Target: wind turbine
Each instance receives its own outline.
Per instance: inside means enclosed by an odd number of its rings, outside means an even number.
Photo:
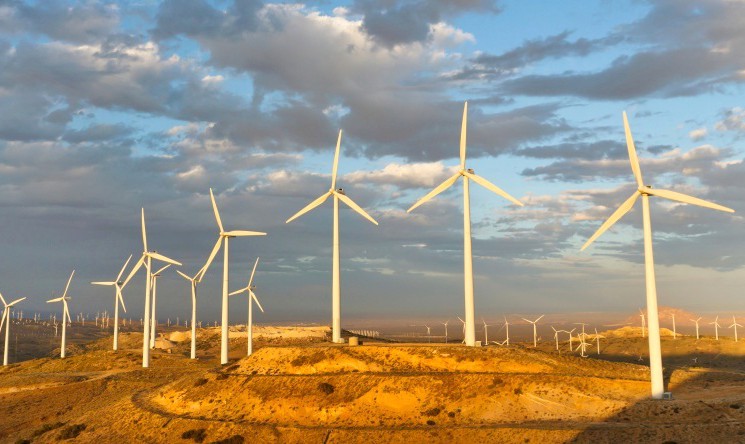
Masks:
[[[341,140],[342,136],[342,130],[340,130],[338,136],[335,152],[332,170],[331,186],[329,190],[310,203],[295,214],[286,221],[286,224],[297,218],[309,212],[323,203],[329,198],[333,196],[334,207],[333,208],[333,237],[332,244],[333,248],[332,257],[332,342],[337,343],[342,342],[341,336],[340,303],[340,264],[339,241],[339,201],[341,201],[368,220],[378,226],[378,222],[347,196],[342,188],[336,189],[336,183]]]
[[[4,348],[3,365],[6,366],[8,365],[9,344],[9,331],[11,322],[10,315],[10,308],[16,304],[22,301],[27,298],[21,298],[11,302],[7,304],[1,293],[0,295],[0,301],[2,301],[4,308],[3,314],[0,320],[0,333],[2,330],[2,323],[7,322],[5,333],[5,341]]]
[[[738,325],[740,327],[742,327],[742,325],[738,324],[735,319],[735,316],[733,316],[733,324],[728,327],[730,328],[734,328],[734,336],[735,342],[738,342],[737,329]]]
[[[718,342],[719,339],[718,334],[718,329],[720,326],[718,323],[718,317],[717,315],[714,322],[710,322],[709,324],[713,324],[715,328],[715,338]]]
[[[600,355],[600,339],[602,338],[606,338],[603,336],[598,334],[596,327],[595,330],[595,337],[597,345],[597,354]]]
[[[179,270],[176,272],[191,283],[192,315],[191,319],[192,319],[191,323],[192,327],[191,332],[191,352],[190,359],[196,359],[196,308],[197,290],[197,286],[203,276],[204,268],[201,268],[193,278],[188,276]]]
[[[537,330],[536,326],[537,322],[545,315],[542,315],[533,321],[523,318],[522,319],[529,323],[533,324],[534,342],[534,347],[537,347]]]
[[[567,331],[567,332],[569,335],[569,351],[572,352],[573,350],[573,338],[572,334],[576,329],[577,328],[573,328],[571,331]]]
[[[151,283],[152,299],[152,317],[151,324],[150,345],[150,349],[154,348],[155,344],[155,339],[157,324],[156,308],[157,304],[157,278],[161,276],[163,271],[164,271],[171,266],[171,264],[167,264],[155,272],[156,273],[151,274],[152,284]]]
[[[482,321],[484,326],[484,344],[485,346],[488,345],[488,326],[491,326],[487,324],[486,324],[485,320],[482,317]]]
[[[676,325],[675,322],[675,313],[671,313],[673,330],[673,339],[677,339]]]
[[[124,287],[124,283],[120,280],[126,268],[132,257],[132,255],[130,255],[114,281],[105,281],[91,282],[92,285],[115,286],[114,311],[114,315],[115,319],[114,324],[114,329],[113,350],[117,352],[118,348],[119,314],[119,304],[121,304],[123,310],[126,314],[126,308],[123,300],[122,291]]]
[[[641,309],[639,309],[640,313],[642,330],[642,336],[643,338],[646,336],[645,333],[645,325],[646,327],[645,319],[645,315]]]
[[[263,314],[264,311],[258,299],[253,291],[257,287],[252,283],[259,260],[259,258],[257,257],[247,286],[228,295],[235,295],[245,291],[248,296],[248,312],[247,335],[247,356],[252,355],[252,324],[253,326],[252,317],[253,319],[252,308],[253,302],[255,302]]]
[[[696,339],[699,340],[699,322],[702,318],[700,316],[699,318],[695,320],[691,319],[690,320],[695,323],[696,329]]]
[[[221,323],[221,364],[227,364],[228,360],[228,344],[229,334],[228,330],[229,326],[228,312],[229,260],[229,239],[234,237],[257,236],[265,236],[266,232],[239,230],[225,231],[219,213],[212,189],[210,187],[210,196],[214,214],[219,230],[218,239],[203,269],[202,275],[206,272],[224,241],[223,254],[224,252],[223,275],[222,302]]]
[[[464,228],[464,285],[466,328],[465,333],[465,342],[467,346],[475,346],[475,329],[474,288],[473,280],[471,235],[469,182],[472,180],[487,189],[519,206],[523,206],[522,203],[492,183],[474,173],[473,169],[466,169],[467,112],[469,103],[465,101],[464,106],[460,138],[460,170],[455,174],[443,182],[419,200],[406,211],[409,212],[436,196],[454,184],[459,178],[463,177],[463,206]]]
[[[509,324],[507,319],[505,315],[504,317],[505,322],[506,340],[506,345],[509,346]]]
[[[440,324],[443,324],[445,329],[445,342],[447,345],[448,341],[448,332],[447,328],[449,321],[448,319],[446,322]]]
[[[122,285],[122,287],[126,286],[129,281],[144,264],[147,270],[146,277],[145,298],[143,331],[143,357],[142,366],[145,368],[149,367],[150,361],[150,356],[149,337],[151,328],[150,325],[151,299],[151,278],[150,273],[152,269],[152,260],[154,259],[174,265],[182,266],[181,263],[169,258],[154,251],[149,251],[148,249],[144,207],[141,211],[141,223],[143,246],[143,252],[140,258]]]
[[[627,146],[632,171],[637,183],[637,189],[601,226],[583,246],[582,251],[623,216],[631,210],[638,198],[642,196],[643,212],[643,227],[644,239],[647,310],[649,325],[649,347],[650,357],[651,391],[652,399],[662,399],[664,390],[662,366],[658,311],[652,242],[652,235],[649,202],[649,196],[656,196],[679,202],[701,206],[727,212],[735,212],[732,209],[697,198],[673,191],[658,189],[654,189],[643,181],[640,167],[626,113],[624,112],[623,117]]]
[[[71,322],[67,300],[71,299],[67,295],[68,290],[73,276],[76,270],[73,270],[69,278],[62,297],[53,299],[47,301],[47,303],[59,302],[63,302],[62,328],[61,349],[60,357],[65,359],[66,337],[66,328],[67,322],[65,321],[65,317]]]
[[[558,336],[559,331],[557,330],[552,326],[551,327],[554,332],[554,337],[556,345],[556,350],[559,351],[559,347]]]

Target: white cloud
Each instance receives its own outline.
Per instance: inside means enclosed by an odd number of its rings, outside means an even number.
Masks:
[[[434,187],[458,171],[458,166],[447,167],[441,162],[428,162],[407,164],[391,163],[385,166],[383,169],[371,171],[356,171],[344,175],[344,180],[354,183],[371,183],[383,185],[392,185],[402,188],[411,188]]]
[[[704,128],[698,128],[693,130],[689,132],[689,136],[693,141],[697,141],[707,136],[708,132],[707,128],[703,127]]]

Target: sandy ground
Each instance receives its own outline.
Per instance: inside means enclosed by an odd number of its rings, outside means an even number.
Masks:
[[[231,340],[231,362],[223,367],[218,364],[219,335],[211,328],[199,332],[197,361],[188,359],[189,332],[170,333],[153,353],[151,368],[141,369],[141,337],[137,332],[122,335],[120,352],[110,351],[110,337],[86,345],[66,359],[40,358],[0,369],[0,442],[183,442],[282,442],[323,443],[388,442],[394,443],[445,442],[744,442],[745,438],[745,343],[685,337],[663,340],[666,381],[675,398],[668,401],[648,401],[648,368],[643,365],[646,339],[622,334],[604,339],[601,355],[585,359],[568,351],[566,343],[558,353],[546,341],[537,349],[525,346],[468,348],[456,345],[396,344],[369,343],[355,348],[321,342],[328,330],[324,327],[268,327],[256,342],[254,355],[245,358],[245,333]]]

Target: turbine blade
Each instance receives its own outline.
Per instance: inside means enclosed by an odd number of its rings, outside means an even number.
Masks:
[[[378,226],[378,222],[373,218],[346,195],[338,193],[335,195],[343,202],[358,213],[367,219],[374,224]]]
[[[249,288],[250,289],[255,273],[259,260],[259,257],[257,257],[251,274],[249,279],[247,288]]]
[[[154,274],[154,275],[158,275],[171,266],[170,264],[169,264],[157,270]]]
[[[332,193],[332,191],[328,191],[313,201],[294,215],[285,222],[288,223],[297,218],[310,211],[324,202]]]
[[[3,312],[2,317],[0,320],[0,331],[2,331],[2,328],[4,324],[6,316],[8,315],[9,310],[6,306]]]
[[[118,282],[106,281],[98,281],[94,282],[91,282],[92,285],[96,285],[109,286],[114,285]]]
[[[221,233],[223,235],[239,237],[248,236],[263,236],[267,234],[268,233],[255,231],[239,230],[234,230],[230,231]]]
[[[69,288],[72,278],[75,272],[75,270],[73,270],[69,278],[63,294],[63,297],[65,297]]]
[[[254,292],[249,289],[250,297],[254,300],[261,311],[264,312],[264,310]],[[250,304],[250,299],[249,302]]]
[[[214,246],[207,261],[203,267],[199,274],[199,280],[201,280],[211,264],[220,248],[223,238],[222,236],[219,236],[217,241]]]
[[[337,175],[338,169],[338,163],[340,151],[340,144],[342,136],[342,131],[340,128],[339,132],[338,137],[333,164],[332,171],[332,177],[331,190],[335,189]]]
[[[129,274],[122,285],[123,289],[144,263],[146,255],[143,254],[130,272]]]
[[[4,298],[0,292],[0,302],[1,300],[4,305],[6,304],[6,302]]]
[[[542,315],[533,322],[537,322],[536,323],[541,319],[546,315]]]
[[[637,199],[641,195],[639,191],[635,191],[633,195],[624,202],[601,226],[586,242],[580,250],[583,251],[593,242],[608,229],[626,214],[630,211]]]
[[[125,313],[127,312],[126,307],[124,302],[122,292],[121,294],[121,289],[118,285],[116,288],[117,299],[121,304],[121,305]]]
[[[460,166],[461,170],[465,170],[466,152],[467,128],[467,117],[468,103],[467,100],[464,104],[461,132],[460,139]]]
[[[443,182],[423,197],[421,198],[406,211],[410,212],[419,206],[428,201],[448,188],[453,185],[458,178],[462,175],[460,171]]]
[[[224,230],[219,213],[212,189],[210,187],[210,194],[213,210],[220,232],[224,232]]]
[[[733,209],[726,207],[707,201],[680,193],[668,190],[646,188],[644,191],[649,194],[681,202],[726,212],[734,213]]]
[[[485,188],[497,194],[519,206],[524,206],[524,204],[498,187],[487,180],[475,174],[470,173],[466,170],[463,174]]]
[[[642,177],[638,158],[636,153],[635,146],[631,131],[629,125],[627,116],[624,110],[623,115],[624,127],[627,146],[631,167],[633,173],[639,187],[643,187],[644,185]]]
[[[229,292],[229,296],[235,295],[243,292],[247,290],[249,288],[247,287],[245,288],[243,288],[230,293]]]
[[[26,297],[22,297],[24,298],[20,298],[6,305],[9,307],[14,305],[26,299]]]
[[[123,274],[133,255],[130,255],[129,257],[122,268],[121,269],[116,279],[117,282],[119,282],[121,277]]]
[[[143,251],[148,251],[147,241],[146,228],[144,209],[145,208],[141,208],[141,227],[143,243]]]
[[[191,281],[192,279],[192,278],[188,276],[179,270],[176,270],[177,273],[186,279]]]
[[[158,253],[152,252],[148,252],[147,255],[154,259],[156,259],[173,265],[182,266],[183,264],[175,260],[169,258],[165,256]]]
[[[69,323],[72,323],[69,312],[69,310],[66,299],[63,299],[63,316],[66,315],[68,319]]]

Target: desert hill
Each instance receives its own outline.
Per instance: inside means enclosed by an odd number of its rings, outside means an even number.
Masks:
[[[538,350],[523,346],[468,348],[457,345],[367,344],[357,347],[326,343],[289,329],[285,340],[279,327],[275,334],[257,342],[253,356],[244,358],[246,342],[238,336],[231,341],[231,363],[223,367],[217,364],[215,332],[207,330],[198,335],[198,360],[188,360],[188,341],[168,340],[169,348],[154,350],[151,369],[140,368],[140,335],[132,332],[122,336],[123,351],[110,351],[110,338],[97,340],[67,359],[42,358],[0,368],[0,442],[53,442],[69,438],[71,442],[308,442],[312,443],[399,442],[622,442],[707,441],[732,442],[745,427],[745,374],[742,362],[743,348],[733,341],[666,339],[662,342],[666,365],[666,382],[677,398],[671,401],[649,401],[648,367],[628,362],[609,362],[602,358],[623,357],[622,350],[643,349],[646,340],[640,337],[606,338],[601,356],[586,359],[564,351],[556,352],[547,341]],[[715,369],[681,364],[690,360],[687,349],[696,350],[722,364]],[[731,360],[716,357],[729,352]]]

